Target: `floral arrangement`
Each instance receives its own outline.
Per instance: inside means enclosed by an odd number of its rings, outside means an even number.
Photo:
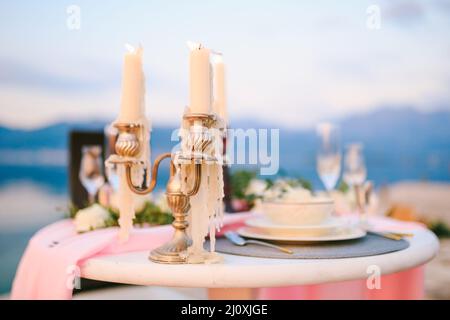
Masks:
[[[356,210],[356,198],[354,190],[350,188],[342,182],[337,189],[328,193],[324,192],[314,192],[310,182],[302,178],[278,178],[274,180],[268,179],[260,179],[255,172],[247,171],[237,171],[232,174],[231,179],[232,195],[234,204],[244,210],[257,209],[261,201],[282,201],[291,202],[311,199],[313,197],[331,197],[335,203],[336,213],[343,214]],[[373,194],[368,207],[369,214],[377,209],[378,200],[375,194]]]
[[[283,201],[287,202],[294,201],[298,201],[304,199],[309,199],[313,196],[310,188],[306,188],[303,180],[295,179],[278,179],[274,181],[268,180],[263,180],[254,179],[250,183],[246,190],[246,195],[254,195],[255,198],[261,199],[267,201]]]
[[[327,194],[319,192],[314,195],[311,182],[301,178],[279,178],[275,180],[257,178],[256,172],[242,170],[234,172],[230,177],[232,196],[234,206],[246,210],[257,208],[261,201],[265,200],[296,201],[314,196],[328,196],[334,200],[337,214],[348,213],[356,208],[356,200],[354,191],[342,182],[337,189]],[[100,201],[82,209],[77,208],[73,206],[69,207],[69,215],[74,221],[77,232],[81,233],[103,228],[118,226],[119,212],[114,200],[105,202],[100,197]],[[163,225],[172,223],[173,219],[164,194],[161,194],[156,202],[148,197],[136,196],[136,215],[133,223],[138,226],[155,225]],[[450,237],[450,229],[444,221],[429,221],[413,219],[425,223],[438,237]],[[372,195],[368,210],[369,212],[377,210],[378,200],[376,195]],[[392,213],[393,207],[387,212],[387,216],[398,218]]]
[[[111,204],[107,205],[105,204],[95,203],[85,208],[81,209],[72,206],[69,210],[69,215],[74,221],[77,232],[81,233],[109,227],[118,226],[119,213],[118,208]],[[163,194],[156,203],[147,197],[137,197],[135,203],[137,204],[135,217],[133,223],[140,226],[151,225],[159,225],[170,224],[173,219],[167,204],[165,195]]]
[[[233,173],[230,178],[233,203],[234,207],[238,207],[238,209],[248,210],[253,208],[263,200],[285,199],[288,197],[307,196],[312,194],[312,184],[307,180],[300,178],[279,178],[275,180],[258,178],[256,172],[241,170]]]

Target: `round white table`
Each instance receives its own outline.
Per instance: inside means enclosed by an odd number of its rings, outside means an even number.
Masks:
[[[90,279],[127,284],[154,286],[189,287],[218,288],[258,288],[292,286],[327,283],[347,280],[366,279],[368,275],[368,267],[375,265],[383,275],[410,269],[424,264],[435,256],[439,248],[439,241],[433,233],[425,229],[412,230],[415,236],[409,239],[410,245],[407,249],[391,253],[373,256],[355,258],[335,259],[279,259],[257,258],[223,254],[224,260],[222,264],[193,264],[171,265],[154,263],[148,260],[148,251],[97,257],[86,260],[81,269],[81,277]],[[221,298],[220,290],[212,290],[210,296]]]

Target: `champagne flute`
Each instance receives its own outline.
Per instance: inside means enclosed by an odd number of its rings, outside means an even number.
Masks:
[[[365,211],[365,199],[363,187],[367,177],[367,172],[364,159],[363,152],[363,145],[360,143],[353,143],[348,146],[345,154],[344,167],[344,171],[343,178],[346,183],[355,190],[355,193],[357,205],[360,212],[361,218],[364,223],[366,220]]]
[[[335,187],[339,178],[341,169],[341,159],[339,130],[338,127],[330,123],[320,123],[317,128],[317,132],[319,139],[319,145],[317,153],[317,171],[320,178],[325,187],[326,191],[328,192],[332,191]]]
[[[344,172],[343,177],[345,182],[350,186],[362,186],[366,180],[367,174],[363,153],[363,145],[360,143],[353,143],[347,146],[346,151],[344,163]]]
[[[82,157],[79,174],[79,178],[81,183],[88,193],[89,199],[89,204],[95,203],[95,197],[99,189],[105,182],[103,171],[101,152],[102,150],[100,146],[84,146],[82,149]]]

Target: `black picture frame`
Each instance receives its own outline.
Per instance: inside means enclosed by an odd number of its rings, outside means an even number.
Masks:
[[[102,163],[104,163],[106,153],[105,142],[105,136],[103,131],[83,130],[71,130],[69,134],[69,189],[71,204],[77,208],[85,208],[89,203],[89,198],[87,192],[81,183],[79,176],[82,154],[82,148],[85,146],[100,146],[102,151]]]

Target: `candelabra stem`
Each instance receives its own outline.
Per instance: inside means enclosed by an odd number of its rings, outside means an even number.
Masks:
[[[186,233],[186,229],[188,226],[187,216],[190,209],[189,197],[197,193],[198,192],[201,180],[201,164],[194,164],[194,183],[192,188],[188,193],[183,193],[182,186],[183,185],[179,167],[177,167],[174,173],[171,177],[167,185],[166,191],[167,201],[170,208],[171,208],[174,219],[172,225],[175,230],[174,234],[171,240],[162,246],[155,249],[150,253],[150,260],[159,263],[168,263],[172,264],[177,263],[186,263],[187,254],[186,250],[191,243],[191,240]]]

